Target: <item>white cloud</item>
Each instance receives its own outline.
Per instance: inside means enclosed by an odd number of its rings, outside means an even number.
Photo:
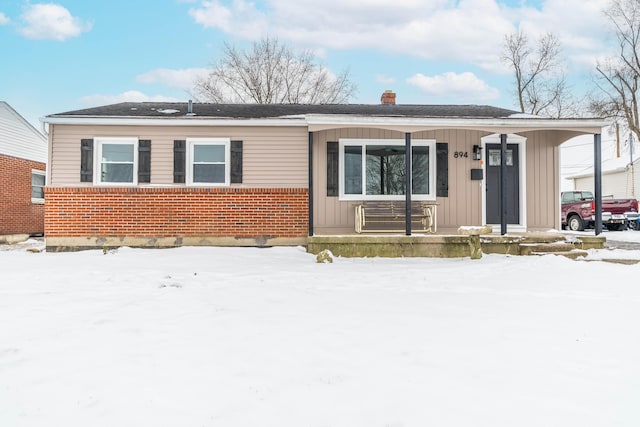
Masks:
[[[507,6],[503,0],[435,0],[427,2],[423,0],[368,0],[364,8],[362,0],[324,0],[319,8],[317,0],[266,0],[262,9],[244,0],[225,2],[221,0],[203,0],[189,12],[196,22],[208,28],[214,28],[236,36],[254,40],[268,34],[291,43],[314,49],[377,49],[389,52],[412,55],[432,60],[457,61],[474,64],[485,69],[500,71],[504,68],[500,60],[504,36],[521,28],[535,36],[549,32],[559,34],[570,60],[598,52],[604,44],[602,11],[608,0],[545,0],[539,10],[521,2],[519,6]]]
[[[51,3],[47,4],[27,4],[25,11],[22,16],[23,23],[19,31],[23,36],[33,39],[46,39],[50,40],[63,41],[69,38],[75,37],[91,29],[92,24],[85,22],[79,18],[73,17],[65,7]]]
[[[375,76],[375,80],[377,83],[384,84],[391,84],[396,82],[396,78],[379,74]]]
[[[123,102],[176,102],[180,100],[172,97],[168,97],[160,95],[152,96],[147,95],[141,92],[131,90],[133,91],[127,91],[120,94],[113,95],[95,94],[84,97],[79,100],[80,103],[88,106],[113,104]]]
[[[0,12],[0,25],[5,25],[9,23],[10,21],[9,19],[4,13]]]
[[[216,28],[228,33],[236,34],[251,39],[255,39],[260,37],[267,32],[267,26],[266,17],[256,9],[253,3],[249,3],[242,0],[234,0],[231,6],[227,7],[216,0],[202,1],[199,7],[190,9],[189,13],[197,23],[201,24],[206,28]]]
[[[181,89],[187,91],[193,89],[195,81],[200,78],[208,76],[209,70],[205,68],[180,69],[176,70],[170,69],[160,68],[141,74],[136,77],[137,82],[148,84],[161,84],[173,88]]]
[[[458,103],[485,101],[489,101],[497,99],[500,95],[499,91],[480,79],[470,72],[459,73],[449,72],[431,77],[419,73],[407,79],[407,83],[417,87],[427,94],[435,97],[451,99]]]

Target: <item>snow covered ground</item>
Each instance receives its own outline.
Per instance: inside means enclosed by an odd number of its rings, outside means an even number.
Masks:
[[[162,250],[122,249],[109,252],[35,253],[18,250],[0,252],[0,426],[40,426],[275,426],[279,427],[568,426],[637,427],[640,421],[640,266],[574,261],[555,256],[529,257],[486,255],[481,259],[335,259],[333,264],[319,264],[301,248],[184,248]],[[639,251],[591,251],[594,260],[603,254],[640,257]],[[619,232],[619,238],[640,239],[640,232]]]

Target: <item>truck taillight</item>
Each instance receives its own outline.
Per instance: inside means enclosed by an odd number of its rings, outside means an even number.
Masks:
[[[592,201],[591,204],[591,208],[592,212],[595,212],[595,201]]]

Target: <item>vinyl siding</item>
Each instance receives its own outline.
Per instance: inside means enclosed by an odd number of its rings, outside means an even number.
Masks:
[[[173,183],[173,140],[196,137],[225,137],[243,141],[243,183],[239,186],[306,188],[308,184],[307,161],[308,138],[306,128],[300,127],[226,127],[214,128],[210,127],[106,126],[89,126],[51,125],[54,127],[51,158],[51,186],[91,186],[92,183],[80,183],[80,140],[84,138],[129,136],[151,140],[151,183],[146,185],[158,185],[183,186]]]
[[[526,147],[526,172],[527,176],[526,183],[526,221],[528,229],[545,231],[551,229],[560,229],[559,217],[560,213],[560,185],[559,162],[559,145],[565,141],[560,133],[552,131],[538,131],[521,134],[527,138]]]
[[[4,102],[0,102],[0,154],[43,163],[47,163],[47,139],[16,112]]]
[[[482,212],[483,206],[482,181],[470,180],[470,170],[474,168],[483,168],[481,162],[472,159],[472,146],[481,144],[481,138],[488,135],[488,132],[455,129],[418,132],[412,133],[412,139],[434,139],[438,142],[448,142],[449,160],[448,183],[450,197],[438,197],[438,230],[444,232],[455,232],[458,227],[466,225],[482,225]],[[522,149],[526,150],[526,173],[524,177],[526,189],[526,207],[524,220],[529,230],[559,229],[559,191],[559,145],[575,135],[563,132],[552,131],[522,132],[527,139]],[[354,207],[359,203],[352,201],[340,201],[338,197],[326,197],[326,141],[337,141],[341,138],[382,138],[405,139],[402,132],[374,129],[351,128],[321,131],[314,133],[314,229],[317,234],[327,234],[339,232],[350,233],[354,232]],[[456,151],[468,152],[469,157],[457,158],[453,157]]]
[[[448,175],[449,197],[438,197],[438,230],[454,229],[462,225],[480,225],[482,216],[482,204],[481,181],[470,181],[470,168],[480,168],[480,162],[472,160],[472,146],[480,143],[480,138],[488,134],[484,132],[465,130],[437,130],[412,133],[412,139],[434,139],[438,142],[448,143],[449,157],[449,170]],[[356,128],[320,131],[314,134],[314,228],[318,234],[338,232],[354,232],[354,210],[358,202],[350,201],[340,201],[338,197],[326,197],[326,141],[337,141],[341,138],[404,139],[404,133],[379,129]],[[469,158],[453,158],[454,151],[467,151]]]

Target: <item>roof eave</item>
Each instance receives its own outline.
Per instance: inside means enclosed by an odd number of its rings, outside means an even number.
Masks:
[[[307,126],[304,117],[270,118],[237,118],[191,117],[107,117],[85,116],[47,116],[42,119],[44,123],[53,124],[82,125],[109,125],[132,126],[241,126]]]
[[[598,134],[607,123],[604,119],[551,119],[529,118],[443,117],[371,116],[324,114],[308,114],[292,116],[267,118],[197,117],[145,117],[123,116],[73,116],[55,115],[43,117],[43,122],[51,124],[90,125],[123,125],[164,126],[308,126],[310,131],[316,131],[338,127],[403,127],[409,131],[413,129],[435,129],[439,128],[480,129],[489,131],[514,133],[538,130],[564,130]]]

